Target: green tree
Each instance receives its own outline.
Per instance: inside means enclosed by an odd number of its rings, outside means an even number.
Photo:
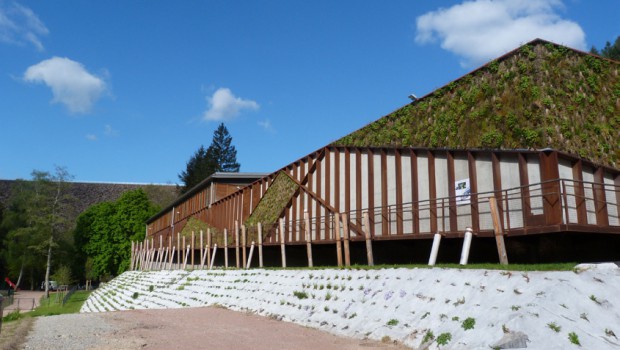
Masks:
[[[129,269],[131,241],[142,241],[145,236],[144,227],[146,220],[157,212],[159,208],[151,204],[145,191],[140,189],[125,192],[116,202],[103,202],[90,207],[79,216],[74,233],[75,249],[85,254],[81,257],[84,262],[85,269],[84,273],[89,273],[89,277],[100,278],[106,275],[117,275]]]
[[[212,159],[214,160],[216,172],[239,172],[240,168],[240,164],[236,160],[236,156],[237,152],[235,148],[232,144],[232,138],[222,122],[215,131],[213,137],[212,143],[207,151]]]
[[[3,253],[7,261],[10,274],[17,277],[16,284],[20,285],[25,272],[30,271],[31,285],[33,287],[35,274],[40,273],[40,267],[44,266],[45,276],[45,281],[48,282],[54,254],[59,253],[60,249],[68,249],[71,243],[67,241],[67,233],[71,229],[72,205],[73,199],[68,193],[69,180],[71,176],[64,167],[56,167],[54,173],[34,170],[31,181],[19,181],[12,191],[10,201],[9,212],[3,215],[2,226],[7,231]],[[46,295],[49,291],[46,286]]]
[[[593,46],[590,52],[594,54],[599,55],[606,58],[618,61],[620,61],[620,36],[618,36],[615,41],[613,45],[608,41],[604,47],[600,52]]]
[[[186,170],[177,175],[184,185],[181,190],[181,193],[185,193],[209,176],[216,172],[239,172],[240,168],[240,164],[236,162],[236,150],[232,142],[232,138],[224,124],[222,122],[214,132],[211,145],[206,150],[203,145],[199,148],[186,164]]]

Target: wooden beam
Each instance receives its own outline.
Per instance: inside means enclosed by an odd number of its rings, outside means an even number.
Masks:
[[[494,197],[490,197],[489,202],[494,229],[497,249],[499,258],[501,264],[506,265],[508,264],[508,260],[505,246],[503,229],[502,228],[499,212],[496,199]]]

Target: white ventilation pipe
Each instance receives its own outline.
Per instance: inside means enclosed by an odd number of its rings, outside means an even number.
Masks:
[[[473,232],[471,228],[467,226],[465,233],[464,241],[461,255],[460,264],[461,265],[467,265],[471,243]]]

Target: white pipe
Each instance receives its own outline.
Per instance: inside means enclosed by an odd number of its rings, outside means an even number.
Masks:
[[[461,256],[460,265],[467,265],[468,259],[471,243],[473,233],[472,229],[468,227],[469,228],[466,228],[463,246]]]
[[[430,266],[434,266],[436,263],[439,248],[441,239],[441,235],[437,232],[434,236],[431,252],[428,264]]]

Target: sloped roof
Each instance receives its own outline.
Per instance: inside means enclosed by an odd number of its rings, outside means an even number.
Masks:
[[[464,76],[332,143],[332,146],[399,147],[522,149],[552,148],[576,155],[597,163],[618,168],[620,163],[620,63],[543,40],[536,39],[479,68]]]

